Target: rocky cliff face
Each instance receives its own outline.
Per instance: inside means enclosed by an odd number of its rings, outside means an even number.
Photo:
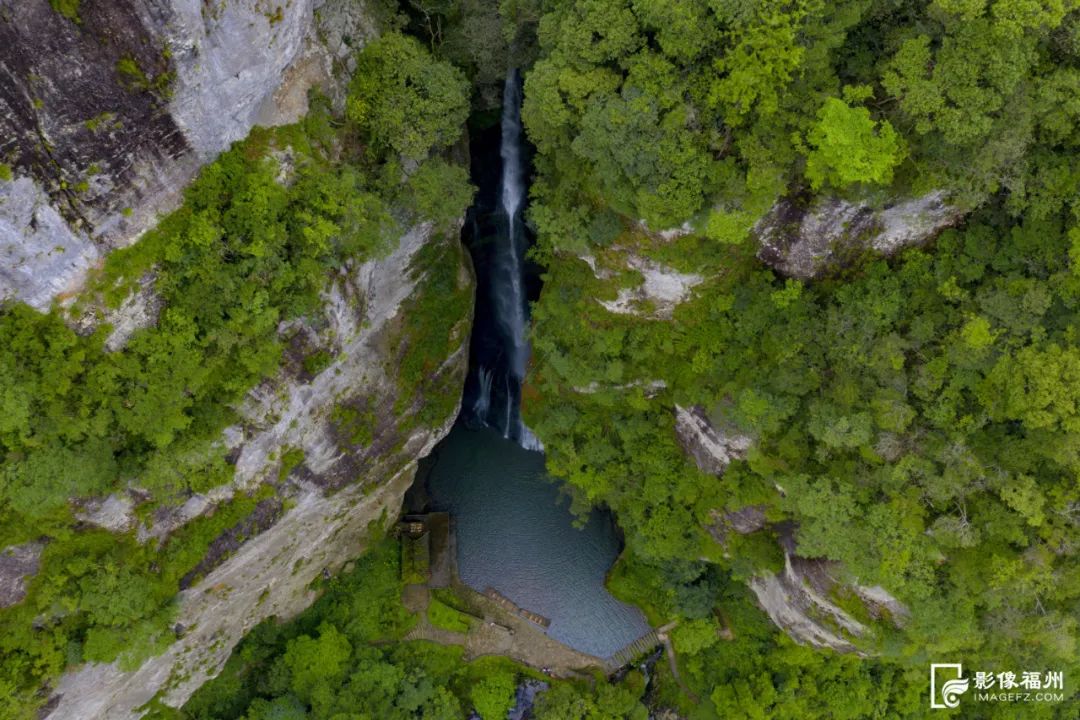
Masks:
[[[787,528],[780,528],[781,543],[784,548],[784,568],[778,573],[762,573],[750,579],[749,585],[761,606],[775,624],[798,642],[842,652],[865,653],[858,644],[858,640],[868,640],[875,632],[869,620],[888,621],[900,628],[910,615],[907,608],[880,586],[868,587],[852,583],[846,584],[837,579],[845,574],[840,564],[821,559],[809,559],[795,555],[795,544]],[[865,623],[840,606],[837,596],[848,596],[867,618]]]
[[[858,619],[838,604],[837,595],[848,596],[869,620],[888,620],[899,627],[909,616],[908,609],[884,589],[878,586],[869,587],[841,581],[846,574],[841,564],[822,559],[800,557],[791,523],[770,524],[765,506],[751,505],[732,511],[713,511],[709,530],[718,543],[727,548],[730,532],[745,535],[762,531],[775,532],[783,551],[783,567],[779,572],[760,571],[747,582],[762,608],[774,623],[796,641],[841,652],[862,652],[858,640],[870,640],[874,632],[871,625]],[[684,450],[703,472],[720,476],[733,460],[743,458],[753,443],[753,438],[729,428],[718,427],[700,407],[685,408],[675,405],[675,433]],[[783,495],[783,489],[777,486],[776,491]]]
[[[307,109],[307,89],[318,85],[332,96],[340,94],[337,69],[347,65],[352,43],[360,43],[376,31],[362,0],[293,0],[276,4],[261,0],[121,0],[79,3],[76,17],[61,15],[45,0],[0,1],[0,160],[11,173],[11,180],[0,179],[0,299],[15,297],[40,309],[78,289],[86,273],[110,249],[128,244],[179,203],[182,190],[200,166],[247,133],[254,124],[271,125],[296,121]]]
[[[949,203],[943,192],[933,192],[917,198],[899,199],[879,208],[863,202],[824,197],[808,199],[795,197],[783,198],[755,225],[753,234],[760,245],[758,257],[784,276],[805,279],[817,278],[838,270],[869,253],[890,255],[904,248],[928,242],[945,228],[957,224],[964,216],[963,210]]]
[[[199,565],[181,581],[174,644],[132,672],[115,664],[85,664],[56,682],[41,717],[71,720],[137,718],[152,697],[178,707],[208,678],[216,674],[242,636],[267,616],[289,617],[313,602],[312,581],[337,571],[396,518],[417,463],[450,430],[465,374],[471,311],[442,319],[451,343],[417,387],[401,387],[396,370],[411,346],[409,315],[414,301],[436,283],[445,296],[448,271],[471,309],[472,268],[456,237],[423,224],[408,229],[388,257],[339,269],[324,290],[322,315],[283,323],[277,330],[289,348],[279,373],[250,392],[239,411],[241,420],[218,439],[235,471],[230,483],[138,513],[151,498],[133,482],[127,490],[108,497],[76,501],[78,520],[154,543],[245,493],[264,492],[253,512],[218,536]],[[177,205],[194,173],[255,126],[295,122],[307,112],[309,90],[316,87],[340,107],[356,50],[377,32],[377,22],[362,0],[120,0],[76,3],[77,13],[62,14],[46,0],[0,0],[0,301],[15,298],[43,310],[78,294],[86,276],[111,250],[131,243]],[[160,310],[152,270],[117,309],[91,308],[70,321],[84,331],[105,320],[114,326],[106,347],[117,351],[136,329],[156,323]],[[26,543],[0,552],[0,607],[19,603],[39,565],[41,543]],[[320,369],[303,361],[315,354],[327,360]]]
[[[139,492],[108,498],[85,510],[84,519],[121,531],[136,527],[140,538],[162,537],[237,493],[268,482],[278,485],[272,501],[261,503],[245,528],[223,534],[199,569],[205,575],[178,596],[177,639],[166,652],[128,673],[115,664],[88,664],[59,680],[45,716],[53,720],[120,719],[140,717],[138,709],[157,694],[167,705],[180,706],[200,684],[217,673],[243,634],[269,616],[287,617],[310,605],[315,596],[309,585],[320,576],[335,572],[349,559],[360,553],[381,527],[395,520],[419,458],[427,454],[449,429],[457,412],[456,403],[433,422],[420,420],[425,391],[459,393],[466,370],[470,315],[451,320],[452,350],[420,388],[399,388],[393,372],[411,340],[401,329],[409,299],[426,291],[427,275],[413,264],[421,249],[438,246],[444,264],[457,268],[457,290],[471,297],[473,281],[467,257],[457,240],[434,235],[429,224],[412,228],[389,257],[345,269],[326,292],[325,317],[281,329],[305,334],[307,345],[326,349],[336,359],[313,377],[298,363],[289,364],[274,378],[252,392],[242,410],[243,422],[226,430],[222,439],[237,461],[233,483],[156,513],[150,521],[138,524],[132,510]],[[362,441],[343,433],[334,421],[335,408],[363,403],[373,430]],[[288,451],[303,451],[303,460],[281,481],[284,458]],[[398,402],[407,391],[409,402]]]

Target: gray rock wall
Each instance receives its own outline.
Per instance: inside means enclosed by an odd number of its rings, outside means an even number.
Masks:
[[[933,192],[917,198],[901,199],[878,209],[867,203],[826,197],[807,199],[794,197],[781,199],[754,227],[753,232],[760,246],[758,257],[784,276],[802,279],[814,279],[840,269],[867,253],[890,255],[903,249],[930,241],[942,230],[960,222],[966,213],[950,203],[943,192]]]
[[[211,161],[225,146],[246,136],[252,125],[296,121],[290,112],[282,113],[273,101],[285,70],[298,57],[313,19],[313,0],[273,3],[232,0],[171,0],[172,19],[162,28],[163,38],[171,51],[176,77],[169,109],[171,117],[200,161]]]
[[[74,292],[78,288],[86,274],[100,259],[99,249],[84,232],[73,230],[52,204],[48,195],[37,182],[28,177],[20,177],[10,182],[0,181],[0,299],[11,294],[40,310],[47,309],[53,298]]]
[[[362,0],[293,0],[274,4],[261,0],[82,0],[77,23],[53,10],[48,0],[0,0],[0,162],[12,169],[14,181],[0,181],[0,299],[16,298],[41,309],[79,289],[88,271],[112,248],[128,245],[180,202],[183,189],[202,165],[248,133],[252,126],[295,122],[307,109],[307,90],[315,84],[338,96],[347,70],[347,56],[376,31]],[[352,28],[351,45],[343,43],[340,31],[325,26]]]

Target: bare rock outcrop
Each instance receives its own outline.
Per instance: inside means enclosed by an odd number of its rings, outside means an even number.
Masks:
[[[81,507],[74,513],[78,521],[117,533],[123,533],[129,531],[135,527],[136,519],[134,513],[135,502],[128,493],[110,495],[104,498],[94,498],[80,502]]]
[[[785,276],[802,279],[818,278],[840,269],[868,252],[890,255],[902,249],[928,242],[941,231],[959,222],[965,214],[961,209],[949,203],[945,193],[936,191],[917,198],[902,200],[881,208],[874,207],[867,203],[824,197],[808,200],[797,197],[782,198],[754,227],[752,232],[760,245],[758,258]]]
[[[753,441],[750,436],[732,429],[717,428],[702,407],[698,406],[687,408],[675,405],[675,432],[684,452],[692,458],[699,469],[708,474],[720,475],[733,460],[744,458]]]
[[[6,608],[17,604],[23,600],[27,591],[27,583],[38,571],[40,564],[40,558],[44,547],[43,543],[33,541],[7,547],[0,551],[0,608]]]
[[[600,280],[609,280],[621,272],[632,271],[640,275],[641,281],[632,287],[619,287],[615,300],[597,300],[608,312],[657,319],[670,319],[676,306],[689,299],[694,288],[704,282],[704,277],[695,273],[685,273],[625,248],[615,247],[608,252],[608,262],[614,262],[616,266],[612,267],[600,263],[596,256],[587,254],[580,257]]]
[[[37,182],[28,177],[20,177],[10,181],[0,180],[0,299],[12,295],[40,310],[47,308],[54,297],[77,290],[87,272],[101,259],[98,248],[84,232],[73,230],[52,204],[49,197]]]
[[[784,567],[780,573],[763,572],[750,579],[749,585],[761,606],[773,622],[796,641],[841,652],[855,652],[864,656],[870,643],[858,644],[859,639],[869,640],[873,634],[873,624],[856,619],[833,599],[838,593],[847,595],[862,603],[870,620],[887,620],[899,628],[911,616],[907,607],[880,586],[867,587],[845,580],[845,572],[841,563],[819,558],[804,558],[796,555],[796,542],[790,525],[776,526],[784,553]]]
[[[294,0],[278,3],[250,0],[123,0],[77,4],[77,17],[63,16],[46,0],[0,0],[0,159],[13,173],[13,181],[0,181],[0,299],[16,298],[41,309],[79,289],[88,271],[112,248],[126,246],[180,203],[182,191],[201,166],[248,133],[254,124],[271,125],[297,121],[307,110],[307,89],[317,85],[340,100],[349,56],[376,30],[361,0]]]
[[[626,267],[641,273],[642,281],[638,286],[630,288],[619,288],[617,299],[597,301],[609,312],[644,316],[662,319],[670,319],[676,306],[689,298],[694,287],[702,283],[704,279],[701,275],[693,273],[683,273],[650,259],[631,254],[626,257]]]
[[[785,553],[784,570],[779,573],[767,573],[753,577],[749,583],[761,606],[775,624],[797,641],[842,652],[857,652],[855,640],[866,635],[868,628],[829,600],[827,594],[834,582],[829,573],[829,563],[821,560],[809,560]]]

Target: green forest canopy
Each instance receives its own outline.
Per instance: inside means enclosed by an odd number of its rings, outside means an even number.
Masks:
[[[416,41],[392,34],[363,51],[341,131],[318,111],[287,139],[304,150],[296,185],[280,188],[262,152],[271,136],[260,132],[202,173],[183,207],[146,240],[109,260],[117,276],[131,280],[153,264],[167,308],[158,327],[136,336],[122,353],[106,353],[103,334],[79,338],[58,318],[13,305],[0,316],[2,397],[0,515],[6,543],[48,534],[53,540],[27,602],[2,613],[0,691],[31,715],[40,683],[83,658],[136,663],[167,643],[168,599],[228,513],[179,537],[160,577],[146,582],[150,550],[102,532],[71,533],[67,496],[104,492],[136,474],[165,493],[213,487],[228,478],[222,458],[199,452],[230,417],[230,404],[279,363],[278,320],[310,311],[325,273],[344,259],[380,253],[405,211],[449,222],[467,201],[465,171],[428,154],[452,141],[466,114],[468,88],[453,59],[478,83],[500,77],[481,61],[513,40],[516,55],[537,58],[526,74],[524,121],[538,152],[530,213],[547,275],[535,317],[526,419],[545,443],[552,472],[567,481],[580,508],[602,503],[615,511],[628,545],[611,586],[658,618],[681,620],[674,639],[690,694],[668,682],[653,702],[702,718],[922,717],[928,662],[955,659],[970,668],[1065,670],[1070,696],[1079,677],[1080,371],[1077,325],[1080,294],[1080,5],[1074,0],[761,0],[507,0],[409,3],[412,28],[441,28],[427,39],[437,61]],[[469,670],[437,650],[400,643],[400,609],[389,603],[361,614],[386,628],[348,627],[357,620],[320,609],[298,624],[252,636],[226,673],[188,707],[193,717],[332,717],[355,692],[364,703],[383,698],[348,669],[357,662],[384,681],[385,703],[369,710],[457,717],[472,706],[500,714],[516,669]],[[806,284],[780,278],[755,259],[750,228],[780,197],[812,194],[876,205],[940,191],[967,219],[925,247],[888,259],[866,258],[837,277]],[[885,586],[912,610],[902,629],[881,621],[861,644],[876,657],[837,656],[791,643],[756,610],[743,581],[778,566],[774,529],[729,539],[726,557],[706,531],[716,512],[761,505],[771,523],[790,523],[800,555],[837,560],[846,580]],[[578,256],[587,252],[604,261],[614,246],[632,249],[707,278],[668,321],[610,314],[594,300],[613,296],[623,276],[600,280]],[[749,454],[718,478],[701,473],[676,442],[674,405],[697,405],[755,439]],[[549,717],[636,717],[640,689],[599,685],[556,688],[539,705]],[[695,233],[662,246],[642,228],[657,230],[690,222]],[[1076,703],[1026,705],[1030,717],[1074,717]],[[1014,705],[961,709],[971,717],[1015,717]],[[182,459],[184,488],[161,471]],[[402,166],[425,160],[403,188]],[[258,683],[243,668],[274,668]],[[326,145],[350,150],[339,164]],[[326,603],[359,601],[347,591]]]
[[[534,309],[533,349],[526,419],[544,442],[553,474],[567,479],[581,507],[603,503],[614,509],[629,543],[626,596],[660,599],[661,615],[699,622],[687,666],[695,688],[721,717],[857,717],[919,714],[907,692],[924,693],[926,663],[951,656],[971,667],[1064,668],[1076,678],[1080,585],[1079,386],[1080,224],[1080,19],[1077,3],[793,1],[749,3],[569,0],[553,3],[538,25],[539,58],[526,80],[524,121],[538,152],[531,215],[540,239],[533,254],[547,265],[543,292]],[[882,659],[860,663],[840,683],[855,687],[862,672],[894,697],[855,711],[849,699],[798,710],[791,689],[821,684],[844,664],[820,665],[822,652],[775,649],[733,666],[728,642],[701,646],[702,628],[738,582],[778,567],[777,525],[792,526],[798,554],[837,561],[841,580],[886,587],[913,611],[901,630],[881,621],[861,644]],[[968,216],[929,247],[886,259],[867,258],[836,277],[806,284],[779,277],[756,259],[750,228],[780,197],[832,197],[874,206],[931,192],[942,193]],[[596,302],[640,281],[617,264],[629,251],[707,278],[669,320],[611,314]],[[674,406],[702,406],[715,421],[755,438],[749,454],[719,477],[706,476],[687,458],[674,433]],[[706,531],[719,513],[759,505],[773,525],[749,537],[729,536],[725,554]],[[654,231],[690,222],[696,233],[667,242],[642,230],[641,220]],[[1070,716],[1076,705],[1028,707],[1033,717]],[[1012,718],[1013,707],[980,707],[977,711]],[[868,622],[865,611],[838,596],[832,599]],[[608,273],[601,279],[580,257],[586,253]]]

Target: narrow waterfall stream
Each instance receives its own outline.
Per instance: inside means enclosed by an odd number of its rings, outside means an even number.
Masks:
[[[472,343],[472,361],[466,396],[472,395],[470,423],[497,429],[505,438],[515,440],[526,449],[542,451],[542,446],[520,417],[521,384],[525,376],[529,355],[525,255],[530,240],[522,216],[526,192],[525,149],[520,113],[522,96],[520,79],[516,71],[510,71],[505,81],[498,156],[501,172],[498,176],[498,191],[492,199],[483,185],[497,176],[486,168],[474,168],[474,179],[481,188],[481,197],[471,210],[467,235],[478,271],[478,306],[487,297],[489,304],[477,317],[484,336]],[[480,149],[485,161],[494,158]]]
[[[420,477],[426,478],[427,497],[421,502],[431,509],[450,511],[455,526],[458,572],[462,581],[481,593],[490,586],[521,607],[550,619],[549,636],[580,651],[605,659],[649,631],[640,610],[613,598],[604,586],[605,576],[619,553],[620,541],[612,516],[598,510],[591,513],[582,527],[575,527],[567,499],[545,470],[542,446],[520,419],[521,387],[529,360],[528,301],[538,291],[537,272],[529,268],[526,254],[531,236],[522,216],[526,205],[529,152],[520,120],[522,94],[520,76],[514,71],[507,76],[500,126],[474,130],[471,141],[473,181],[479,189],[463,233],[477,272],[477,299],[468,375],[459,421],[451,433],[421,465]]]

